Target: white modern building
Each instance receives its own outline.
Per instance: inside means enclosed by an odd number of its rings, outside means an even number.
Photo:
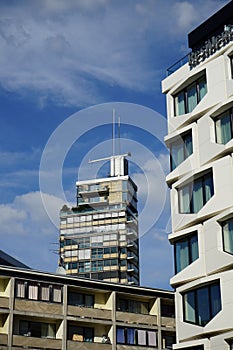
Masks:
[[[176,70],[174,66],[169,69],[170,74],[162,83],[162,91],[166,94],[167,102],[168,134],[165,139],[171,155],[171,171],[167,178],[167,182],[171,190],[172,232],[168,238],[174,247],[175,273],[170,284],[175,288],[177,341],[173,349],[192,350],[228,350],[233,349],[233,201],[233,78],[232,70],[233,54],[233,0],[229,3],[188,35],[189,46],[191,51],[188,62]]]

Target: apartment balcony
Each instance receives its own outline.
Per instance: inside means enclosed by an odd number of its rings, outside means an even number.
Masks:
[[[99,195],[104,194],[108,194],[109,192],[109,187],[107,186],[96,185],[94,186],[79,186],[78,191],[78,193],[82,195],[83,196],[93,196],[95,194]]]
[[[82,307],[70,305],[68,305],[68,315],[84,318],[97,319],[107,320],[111,320],[112,316],[111,311],[109,310],[93,308]]]
[[[146,325],[157,325],[157,316],[153,315],[143,314],[132,313],[128,312],[118,311],[116,313],[116,321],[133,324],[131,323]]]
[[[26,336],[17,335],[13,335],[13,346],[25,348],[30,348],[49,349],[62,349],[62,341],[61,339],[41,338]]]
[[[62,304],[50,303],[37,301],[33,300],[29,300],[15,299],[15,304],[14,309],[17,311],[33,313],[45,315],[45,314],[58,315],[62,315],[63,313]]]
[[[110,344],[99,343],[89,342],[83,342],[73,341],[69,340],[68,342],[67,340],[67,350],[112,350],[112,345]]]
[[[0,297],[0,308],[9,308],[9,298],[7,297]]]

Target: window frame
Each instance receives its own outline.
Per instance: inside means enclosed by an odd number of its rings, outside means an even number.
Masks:
[[[189,182],[184,185],[178,187],[178,209],[180,214],[195,214],[199,212],[205,205],[214,195],[214,184],[213,173],[212,168],[207,171],[201,175],[200,175],[192,180],[194,181]],[[196,184],[197,186],[200,181],[201,183],[202,201],[202,205],[199,210],[195,211],[195,207],[194,206],[195,202],[194,195],[194,189]],[[183,205],[182,196],[182,190],[187,189],[189,204],[188,202],[188,207],[184,209],[181,208],[185,205]],[[207,199],[205,188],[205,183],[210,180],[211,178],[211,195],[209,199]]]
[[[174,115],[175,117],[192,112],[208,92],[207,87],[207,83],[206,72],[203,73],[203,74],[198,77],[198,78],[191,82],[186,86],[178,92],[173,95],[174,105]],[[191,86],[195,85],[196,97],[196,103],[194,107],[189,110],[188,102],[189,104],[188,96],[188,92],[191,87]],[[179,113],[177,100],[182,94],[183,96],[184,109],[184,113]],[[200,85],[203,80],[205,81],[206,91],[206,93],[202,97],[201,94]]]
[[[222,233],[223,250],[223,251],[228,254],[233,255],[233,248],[232,251],[227,250],[225,247],[225,242],[226,240],[224,236],[224,227],[227,223],[232,222],[233,224],[233,217],[231,217],[227,219],[221,222],[220,222]],[[233,238],[232,236],[232,240],[233,242]]]
[[[192,289],[182,293],[183,311],[183,321],[187,323],[194,324],[203,327],[207,324],[222,310],[221,289],[220,280],[216,280],[209,283],[205,284],[200,287]],[[201,305],[199,304],[198,295],[200,292],[204,291],[206,290],[208,295],[205,301],[205,305],[208,307],[208,311],[209,315],[208,320],[205,321],[207,322],[202,322],[198,313],[198,309]],[[217,286],[218,286],[220,295],[219,304],[220,307],[218,311],[214,313],[212,302],[213,302],[212,297],[212,290]],[[186,306],[187,300],[186,296],[191,296],[192,293],[193,295],[193,313],[194,321],[191,321],[186,314]]]
[[[192,129],[189,130],[183,133],[171,143],[169,147],[170,151],[170,167],[171,171],[175,170],[176,168],[190,156],[193,154],[193,136]],[[180,146],[180,148],[182,152],[182,161],[177,164],[173,164],[175,163],[173,159],[172,153],[172,149],[173,149],[175,145]],[[192,145],[192,149],[190,154],[189,155],[188,149],[186,143],[188,137],[190,137],[191,135]]]
[[[182,237],[176,240],[175,239],[173,243],[174,247],[174,260],[175,274],[176,274],[182,271],[187,267],[190,265],[199,258],[199,246],[198,235],[198,231],[193,231]],[[177,252],[176,248],[178,243],[182,243],[180,242],[187,242],[188,252],[188,264],[184,267],[179,270],[178,271],[177,264]],[[192,238],[193,238],[196,237],[197,249],[197,258],[195,259],[193,259],[192,248]]]
[[[215,141],[218,145],[219,144],[225,145],[233,139],[233,107],[227,109],[226,110],[218,115],[219,116],[214,117],[215,135]],[[230,125],[230,129],[231,137],[228,141],[224,143],[225,142],[219,142],[217,136],[218,136],[217,129],[217,122],[223,118],[226,113],[227,113],[229,112]]]

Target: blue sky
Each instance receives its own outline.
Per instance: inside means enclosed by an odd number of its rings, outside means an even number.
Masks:
[[[166,76],[166,68],[188,53],[186,34],[228,2],[219,0],[192,1],[166,0],[129,0],[125,1],[101,0],[33,0],[0,0],[0,126],[1,130],[0,169],[0,199],[1,249],[34,268],[54,272],[57,266],[58,230],[49,218],[41,200],[39,181],[41,156],[52,133],[73,114],[78,112],[77,136],[79,127],[85,125],[85,110],[91,111],[94,119],[98,118],[98,126],[93,128],[89,127],[70,148],[64,160],[62,172],[62,183],[68,203],[75,202],[75,182],[79,174],[83,179],[94,172],[87,164],[87,156],[94,156],[112,151],[109,139],[111,135],[111,116],[109,112],[109,124],[101,125],[101,119],[98,114],[102,107],[106,113],[115,105],[117,115],[121,113],[122,127],[122,148],[131,147],[137,149],[137,155],[135,159],[132,148],[131,173],[139,187],[139,206],[142,211],[148,197],[148,182],[153,185],[153,200],[142,217],[145,223],[162,206],[162,214],[151,229],[140,238],[141,256],[141,285],[163,288],[169,288],[169,279],[173,273],[172,250],[167,240],[170,214],[168,197],[159,194],[166,191],[161,182],[168,170],[168,154],[161,141],[142,128],[127,125],[127,106],[136,104],[153,110],[163,116],[167,115],[165,98],[161,93],[161,80]],[[57,221],[58,210],[65,201],[57,193],[47,188],[44,197]],[[159,166],[164,176],[157,177]],[[151,128],[156,129],[157,118]],[[53,156],[59,158],[59,153]],[[54,173],[51,167],[50,175]],[[104,168],[97,170],[104,172]]]

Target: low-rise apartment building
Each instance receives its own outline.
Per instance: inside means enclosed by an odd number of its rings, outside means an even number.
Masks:
[[[174,296],[172,291],[163,290],[118,284],[44,272],[9,266],[0,266],[0,349],[64,349],[71,350],[78,349],[91,350],[99,349],[104,350],[145,349],[171,349],[175,339]]]

